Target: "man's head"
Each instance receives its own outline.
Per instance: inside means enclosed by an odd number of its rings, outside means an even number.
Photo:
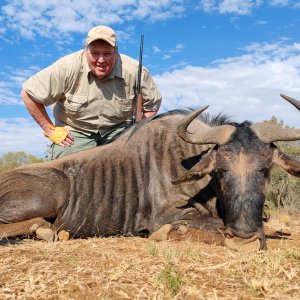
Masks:
[[[98,26],[91,29],[88,34],[86,44],[90,44],[97,40],[101,40],[105,41],[111,45],[113,47],[117,46],[116,45],[116,36],[114,31],[112,28],[105,26]]]
[[[102,79],[109,74],[110,74],[115,64],[116,57],[118,52],[116,42],[116,38],[114,30],[108,27],[104,26],[98,26],[91,29],[88,34],[85,46],[87,60],[92,73],[100,79]]]

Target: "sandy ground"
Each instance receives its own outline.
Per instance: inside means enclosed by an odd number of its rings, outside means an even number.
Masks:
[[[279,215],[270,219],[266,226],[266,230],[269,235],[267,251],[235,251],[220,245],[203,243],[196,235],[191,235],[182,240],[174,239],[159,242],[134,237],[94,238],[83,240],[73,240],[50,243],[31,239],[10,241],[2,239],[0,249],[0,299],[240,299],[300,299],[300,216]]]

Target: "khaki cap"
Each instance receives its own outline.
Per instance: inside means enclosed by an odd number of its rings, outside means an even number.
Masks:
[[[89,32],[87,38],[87,44],[89,44],[95,41],[100,39],[103,40],[107,42],[114,47],[115,47],[116,43],[116,36],[114,30],[109,27],[105,26],[99,26],[92,28]]]

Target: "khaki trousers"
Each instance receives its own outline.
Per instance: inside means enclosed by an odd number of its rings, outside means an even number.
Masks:
[[[70,131],[71,134],[74,140],[74,144],[69,147],[64,147],[54,144],[49,145],[46,154],[45,160],[48,161],[52,160],[77,152],[110,143],[111,141],[125,129],[125,125],[110,132],[105,135],[101,136],[100,133],[94,133],[90,134],[90,135],[75,131]]]

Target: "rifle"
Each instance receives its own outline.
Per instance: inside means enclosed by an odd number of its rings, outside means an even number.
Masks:
[[[143,46],[144,40],[144,36],[142,33],[141,38],[140,49],[139,64],[138,68],[137,85],[136,91],[137,97],[135,112],[135,118],[134,123],[139,122],[142,118],[142,104],[141,85],[142,67]]]

